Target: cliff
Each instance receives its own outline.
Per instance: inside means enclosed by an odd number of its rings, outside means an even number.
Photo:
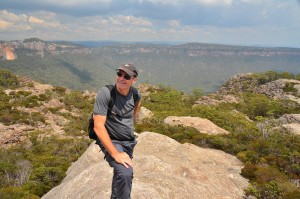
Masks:
[[[48,54],[53,55],[59,55],[67,53],[72,54],[87,54],[91,52],[91,50],[87,48],[81,47],[73,44],[67,43],[61,43],[47,42],[42,40],[36,39],[26,39],[28,40],[20,41],[14,41],[0,42],[0,59],[2,56],[2,60],[7,60],[11,61],[17,59],[17,51],[20,50],[25,50],[26,54],[26,55],[30,56],[33,55],[37,55],[43,57]]]
[[[243,166],[239,160],[235,157],[218,150],[201,148],[187,143],[181,144],[170,138],[159,134],[148,132],[144,132],[138,136],[138,145],[136,146],[134,158],[134,167],[135,171],[134,176],[132,198],[145,199],[158,199],[162,198],[191,199],[199,198],[203,199],[220,198],[243,198],[243,189],[248,186],[248,181],[239,175]],[[83,155],[71,166],[67,172],[67,176],[60,185],[54,188],[41,198],[44,199],[67,198],[77,199],[82,198],[88,199],[97,198],[105,199],[110,197],[110,189],[112,174],[112,170],[103,158],[103,154],[99,150],[98,146],[92,143]]]

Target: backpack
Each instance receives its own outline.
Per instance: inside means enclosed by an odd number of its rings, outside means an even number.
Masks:
[[[116,97],[116,90],[114,85],[106,85],[110,92],[110,98],[111,96],[108,106],[108,114],[109,114],[113,111],[111,111],[115,103]],[[88,134],[90,139],[97,140],[98,137],[97,136],[94,130],[94,123],[93,114],[92,112],[91,117],[89,120],[88,129]],[[138,100],[138,89],[134,87],[130,87],[133,89],[133,93],[134,105],[135,107]]]

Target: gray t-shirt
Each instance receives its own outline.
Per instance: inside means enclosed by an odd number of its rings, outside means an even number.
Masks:
[[[105,126],[108,132],[111,139],[116,140],[125,141],[134,140],[134,123],[133,121],[134,105],[133,93],[132,88],[127,96],[120,95],[116,90],[116,97],[114,105],[112,111],[117,114],[110,113],[108,105],[111,98],[109,89],[106,87],[102,87],[98,92],[96,98],[94,106],[94,115],[98,115],[107,116]],[[138,102],[141,98],[141,95],[138,91]]]

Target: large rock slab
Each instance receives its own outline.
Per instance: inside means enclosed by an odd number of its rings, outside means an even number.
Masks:
[[[188,127],[192,127],[198,130],[199,132],[212,135],[219,134],[228,134],[229,132],[219,127],[212,122],[210,120],[198,117],[183,116],[177,117],[179,116],[170,116],[164,119],[164,123],[175,126],[181,125],[182,126]]]
[[[248,185],[248,181],[239,175],[243,166],[239,160],[235,157],[218,150],[201,148],[191,144],[181,144],[174,140],[163,135],[149,132],[145,132],[139,135],[134,157],[134,174],[132,198],[141,199],[158,199],[162,198],[173,199],[194,199],[198,198],[205,199],[210,199],[214,198],[223,199],[232,198],[243,198],[243,191]],[[69,169],[66,177],[61,184],[53,189],[41,198],[48,199],[64,198],[77,199],[81,198],[88,199],[106,199],[110,198],[110,189],[112,174],[112,170],[103,158],[102,154],[97,146],[93,142],[83,155]]]

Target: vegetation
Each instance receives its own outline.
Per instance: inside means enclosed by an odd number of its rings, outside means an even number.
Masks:
[[[139,81],[154,84],[163,84],[191,94],[191,91],[200,84],[204,92],[211,92],[217,89],[232,76],[240,73],[253,72],[261,72],[269,70],[278,71],[287,71],[294,74],[300,73],[299,63],[300,63],[299,49],[279,48],[268,48],[250,47],[204,44],[189,44],[172,46],[164,45],[140,44],[128,44],[116,43],[100,47],[88,49],[88,53],[84,49],[79,47],[75,49],[78,53],[70,52],[65,52],[69,49],[64,48],[61,52],[54,52],[46,49],[41,52],[34,49],[16,48],[17,59],[13,61],[0,60],[0,67],[8,69],[18,74],[24,75],[41,82],[48,83],[52,85],[65,86],[71,89],[80,90],[91,90],[96,91],[102,86],[113,83],[116,67],[122,63],[132,62],[136,64],[140,70]],[[24,42],[44,42],[36,38],[25,39]],[[73,50],[74,45],[66,44]],[[58,46],[55,50],[60,50]]]
[[[4,69],[0,69],[0,88],[13,88],[19,85],[20,83],[16,76],[14,75],[9,71]]]
[[[67,170],[71,163],[77,160],[86,149],[88,145],[88,141],[83,139],[60,139],[53,137],[45,138],[41,141],[38,140],[38,135],[42,132],[33,132],[29,134],[31,143],[31,144],[24,143],[24,144],[14,147],[6,149],[2,149],[0,153],[0,179],[1,183],[0,195],[6,196],[0,198],[19,198],[14,196],[17,189],[20,196],[25,197],[25,196],[34,195],[41,197],[53,187],[58,185],[65,176]]]
[[[66,133],[70,138],[62,138],[51,135],[50,138],[48,132],[36,131],[30,131],[27,136],[28,140],[17,145],[7,148],[2,148],[0,152],[0,198],[4,198],[8,199],[15,198],[39,198],[46,193],[53,187],[58,185],[65,176],[66,171],[72,162],[76,161],[86,149],[91,140],[86,139],[82,136],[87,128],[87,119],[92,109],[93,104],[93,100],[83,96],[82,93],[76,91],[68,92],[65,88],[57,86],[51,90],[47,90],[44,94],[35,95],[34,93],[20,89],[24,86],[33,87],[32,83],[22,85],[16,76],[10,72],[5,70],[0,70],[0,96],[1,100],[0,105],[0,122],[5,125],[20,124],[26,124],[34,127],[43,124],[48,124],[45,120],[45,113],[51,112],[66,118],[66,122],[60,121],[64,126]],[[58,107],[43,108],[42,104],[51,100],[56,99],[65,105]],[[62,113],[60,109],[67,109],[70,113]],[[4,89],[17,89],[11,91]],[[47,136],[42,137],[46,132]]]
[[[203,95],[202,89],[194,89],[189,95],[166,86],[161,86],[157,89],[153,87],[149,96],[143,98],[143,106],[151,110],[155,116],[151,119],[147,119],[136,125],[136,132],[151,131],[166,135],[182,143],[187,142],[203,147],[219,149],[238,157],[246,165],[242,170],[242,175],[250,181],[251,185],[245,191],[247,195],[251,195],[260,199],[269,198],[281,198],[286,199],[299,198],[300,192],[298,185],[300,178],[300,137],[292,134],[286,130],[278,127],[280,125],[276,119],[286,113],[300,113],[300,106],[292,101],[271,99],[261,94],[246,93],[236,94],[242,100],[238,103],[223,103],[214,106],[200,105],[193,107],[194,101]],[[58,86],[39,95],[20,89],[12,90],[24,86],[12,72],[0,70],[0,122],[5,125],[20,124],[28,124],[35,126],[46,124],[45,113],[54,114],[64,119],[60,123],[69,139],[53,136],[44,136],[49,132],[34,131],[28,132],[28,140],[12,147],[0,149],[0,198],[39,198],[52,188],[58,185],[65,176],[65,172],[72,162],[76,161],[89,145],[90,140],[81,135],[86,134],[87,122],[93,107],[93,100],[78,91],[69,91],[62,87]],[[206,118],[230,132],[228,135],[210,135],[199,133],[196,129],[179,126],[171,126],[164,124],[163,118],[170,116],[190,116]],[[278,73],[269,71],[265,73],[255,74],[253,80],[261,84],[284,77],[289,78],[294,76],[288,73]],[[44,107],[43,104],[54,99],[60,102],[62,106]],[[284,91],[294,93],[293,84],[287,84]],[[33,87],[32,83],[25,86]]]
[[[193,95],[188,97],[177,91],[169,88],[160,88],[143,99],[143,106],[151,110],[155,115],[152,119],[145,120],[142,124],[136,125],[136,131],[140,132],[147,131],[157,132],[171,137],[182,143],[187,142],[195,144],[199,146],[219,149],[236,156],[246,165],[242,170],[242,175],[250,180],[251,185],[246,191],[246,195],[252,195],[258,198],[299,198],[300,194],[299,184],[300,178],[300,136],[292,134],[283,128],[278,128],[279,124],[275,119],[285,114],[296,113],[300,114],[300,105],[294,102],[287,100],[273,100],[264,95],[249,93],[245,93],[238,95],[242,102],[236,103],[224,103],[214,106],[200,105],[192,108],[192,103],[188,99],[193,99]],[[178,116],[192,116],[206,118],[210,120],[219,126],[231,132],[229,135],[209,135],[203,134],[192,128],[185,128],[181,126],[176,127],[167,125],[163,123],[163,119],[169,115]],[[288,73],[284,73],[266,72],[267,73],[255,74],[256,80],[262,84],[284,77],[290,78],[294,76]],[[289,89],[286,91],[291,91],[291,85],[288,85]]]

